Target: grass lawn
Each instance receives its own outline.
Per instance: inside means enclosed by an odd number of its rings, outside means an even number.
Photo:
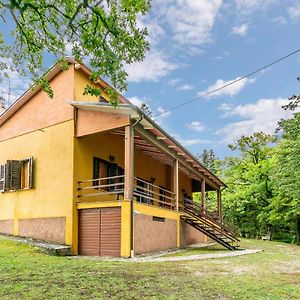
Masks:
[[[153,263],[110,262],[91,259],[59,257],[48,256],[28,246],[3,239],[0,239],[0,299],[133,299],[268,299],[272,300],[281,299],[300,299],[300,246],[279,243],[248,240],[242,240],[242,248],[265,249],[260,253],[236,257],[193,261]]]

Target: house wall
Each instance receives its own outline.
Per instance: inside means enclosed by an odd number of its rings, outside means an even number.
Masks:
[[[207,241],[207,236],[202,233],[183,221],[180,221],[180,246],[183,247],[190,245],[201,243],[206,243]]]
[[[56,77],[51,80],[51,86],[55,95],[52,100],[44,91],[39,91],[10,118],[0,127],[0,141],[32,132],[39,129],[48,127],[68,120],[73,119],[73,107],[67,102],[73,99],[74,92],[73,88],[74,76],[74,69],[72,64],[67,71],[60,72]]]
[[[98,97],[89,95],[83,95],[84,90],[87,85],[98,88],[100,86],[92,82],[89,78],[87,74],[80,69],[75,70],[74,83],[75,81],[74,88],[74,99],[75,101],[92,102],[96,102],[98,101]],[[110,99],[105,91],[102,92],[102,97],[107,100]]]
[[[179,236],[179,230],[180,214],[176,212],[151,206],[149,205],[138,203],[134,203],[134,250],[135,254],[140,254],[150,252],[157,251],[174,248],[178,247],[180,245]],[[153,220],[153,216],[154,217],[164,218],[164,222],[161,222]]]
[[[38,92],[3,124],[0,127],[0,163],[4,163],[8,160],[20,160],[33,156],[33,189],[0,193],[0,232],[19,236],[30,236],[35,238],[68,244],[72,244],[73,188],[73,140],[74,132],[73,109],[67,102],[73,99],[74,93],[73,85],[74,81],[74,68],[72,64],[68,70],[60,73],[51,81],[51,86],[54,92],[54,98],[50,99],[45,92]]]
[[[33,169],[33,189],[0,193],[0,220],[13,220],[14,224],[13,235],[33,236],[29,232],[36,232],[33,237],[49,240],[49,235],[45,229],[45,235],[40,228],[42,223],[34,222],[31,219],[44,219],[43,229],[49,226],[48,230],[49,232],[53,229],[51,223],[45,220],[49,218],[65,218],[65,225],[60,226],[65,238],[55,237],[51,240],[67,244],[71,244],[72,238],[71,229],[72,215],[73,182],[72,177],[72,155],[73,121],[68,121],[59,124],[26,134],[4,141],[0,142],[0,163],[4,163],[9,159],[20,160],[31,156],[34,158]],[[0,223],[0,232],[4,231]],[[27,222],[30,218],[31,222]]]

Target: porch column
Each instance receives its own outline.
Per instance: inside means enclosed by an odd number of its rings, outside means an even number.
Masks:
[[[179,209],[179,163],[177,159],[174,161],[173,170],[173,186],[174,184],[173,190],[175,194],[175,207],[177,212]]]
[[[124,199],[127,200],[132,200],[133,196],[133,183],[134,161],[134,135],[132,126],[128,125],[129,126],[125,126],[125,160],[124,167],[125,171],[124,186]]]
[[[124,247],[130,251],[124,251],[126,257],[127,256],[134,257],[134,242],[133,238],[134,224],[133,225],[134,219],[133,196],[133,187],[134,165],[134,131],[133,126],[129,125],[125,127],[125,149],[124,172],[125,176],[124,181],[124,202],[122,206],[124,209],[124,214],[122,209],[122,216],[125,220],[124,233],[122,233],[122,242],[124,239]],[[128,202],[126,201],[130,201],[129,204],[130,207],[128,207]]]
[[[221,189],[217,190],[217,196],[218,212],[218,218],[221,223],[222,219],[222,204],[221,193]]]
[[[201,182],[201,200],[202,212],[205,213],[206,205],[206,197],[205,184],[205,180],[204,178]]]

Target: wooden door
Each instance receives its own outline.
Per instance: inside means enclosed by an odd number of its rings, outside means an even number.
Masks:
[[[89,256],[99,256],[100,229],[99,222],[100,224],[100,209],[84,209],[79,211],[79,254]]]
[[[80,210],[79,215],[79,255],[96,256],[120,256],[121,242],[121,210],[120,206],[115,208],[89,209]]]
[[[107,208],[101,209],[100,230],[100,256],[120,256],[121,242],[121,210],[118,206],[118,208]]]

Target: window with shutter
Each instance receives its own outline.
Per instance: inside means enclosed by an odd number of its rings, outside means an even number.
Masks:
[[[33,188],[33,157],[21,160],[8,160],[5,165],[0,165],[0,192],[3,192],[7,190],[12,190],[17,191],[15,190],[29,189]]]
[[[21,161],[15,160],[10,160],[7,162],[8,168],[8,173],[9,179],[8,177],[9,189],[12,190],[17,190],[21,189]]]
[[[2,164],[1,166],[0,164],[0,192],[4,192],[6,189],[6,164]]]
[[[33,182],[32,178],[33,172],[32,173],[33,163],[33,158],[29,158],[21,161],[20,160],[21,166],[21,184],[20,188],[23,189],[28,189],[32,188],[32,184]]]

